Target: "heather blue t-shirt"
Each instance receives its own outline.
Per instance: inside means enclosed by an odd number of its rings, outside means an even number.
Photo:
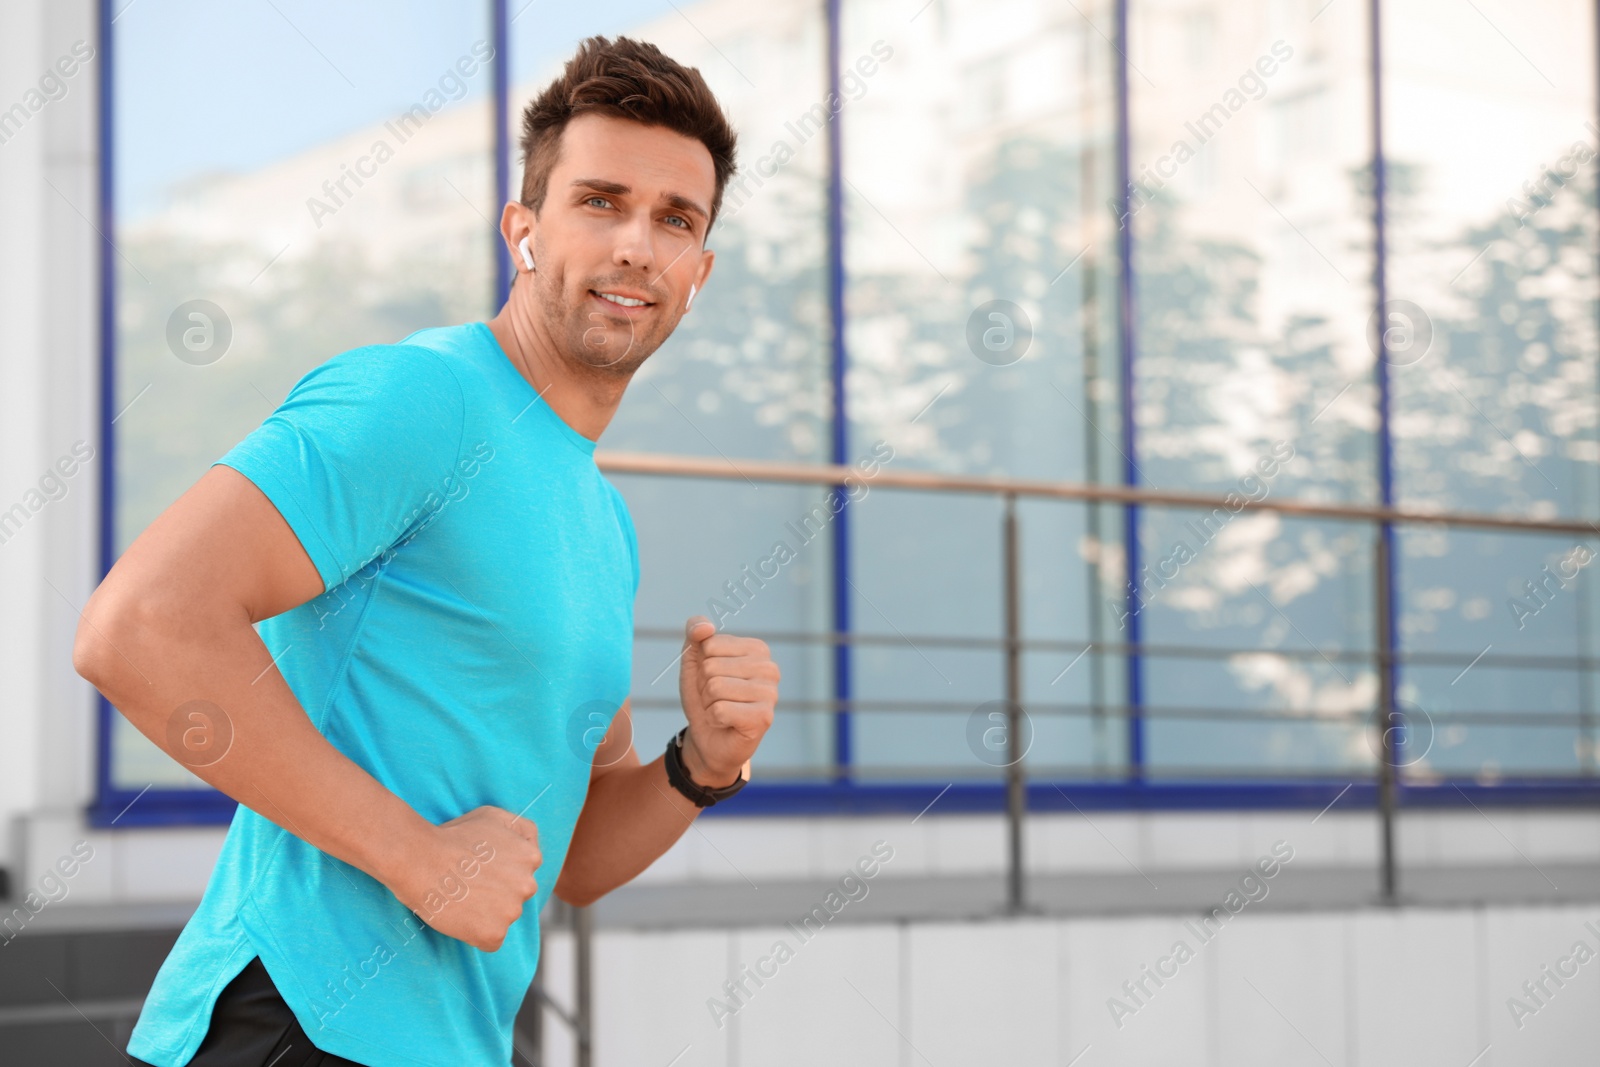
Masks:
[[[639,577],[635,534],[624,501],[593,463],[595,444],[568,426],[518,373],[484,322],[419,331],[399,343],[345,351],[306,374],[265,422],[219,460],[250,478],[288,522],[323,579],[325,593],[259,625],[259,633],[302,707],[329,742],[435,824],[490,803],[535,821],[542,851],[537,890],[499,950],[491,954],[432,930],[369,875],[316,849],[241,804],[201,901],[161,968],[128,1045],[128,1053],[162,1067],[186,1065],[205,1036],[216,997],[256,955],[317,1047],[371,1067],[503,1067],[511,1061],[513,1020],[534,975],[540,944],[538,917],[558,877],[587,789],[594,746],[629,693],[633,610]]]

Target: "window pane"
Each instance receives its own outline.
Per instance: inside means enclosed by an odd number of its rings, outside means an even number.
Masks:
[[[1153,773],[1181,776],[1189,771],[1275,777],[1371,764],[1375,754],[1366,737],[1377,690],[1371,638],[1373,613],[1372,532],[1368,525],[1285,518],[1273,513],[1241,514],[1210,535],[1195,511],[1145,510],[1141,532],[1151,570],[1142,590],[1150,654],[1145,663],[1148,757]],[[1192,559],[1180,546],[1193,546]]]
[[[1596,364],[1594,7],[1556,0],[1514,4],[1485,0],[1463,18],[1422,0],[1393,0],[1384,6],[1390,231],[1389,294],[1396,303],[1389,328],[1407,349],[1392,359],[1395,490],[1402,505],[1538,517],[1597,516]],[[1409,773],[1523,774],[1593,771],[1594,680],[1572,658],[1596,655],[1593,597],[1586,562],[1600,546],[1590,538],[1414,528],[1398,538],[1399,640],[1419,660],[1403,666],[1401,694],[1432,735],[1417,730]],[[1472,720],[1477,713],[1511,717],[1496,724]]]
[[[1117,480],[1115,230],[1105,209],[1114,161],[1112,53],[1103,35],[1111,5],[1016,2],[1003,6],[960,0],[917,9],[884,0],[844,3],[841,41],[843,150],[849,415],[853,458],[881,440],[894,450],[893,468],[1069,480]],[[856,653],[854,686],[862,700],[918,700],[942,712],[864,712],[854,720],[859,763],[886,768],[922,761],[940,768],[928,774],[998,774],[968,743],[966,728],[986,703],[1004,698],[1001,502],[980,496],[883,491],[853,514],[851,617],[860,630],[889,640]],[[1024,655],[1024,704],[1039,705],[1030,759],[1054,766],[1121,765],[1126,743],[1112,732],[1103,709],[1121,702],[1122,666],[1099,651],[1063,675],[1084,642],[1104,640],[1108,631],[1104,568],[1117,562],[1121,509],[1025,503],[1019,510],[1023,637],[1079,645],[1031,650]],[[970,648],[918,641],[919,637],[972,640]]]
[[[262,421],[308,369],[359,344],[393,342],[422,327],[479,319],[491,314],[488,215],[493,214],[490,43],[484,3],[326,4],[284,0],[274,5],[237,6],[182,2],[126,7],[114,24],[117,293],[116,454],[115,548],[119,553],[221,455]],[[185,769],[162,755],[119,716],[113,716],[112,779],[120,787],[201,785]]]
[[[1129,88],[1132,114],[1131,217],[1137,324],[1134,391],[1141,484],[1254,499],[1289,497],[1368,503],[1376,498],[1371,353],[1362,330],[1370,311],[1369,91],[1364,6],[1269,0],[1196,4],[1174,0],[1142,0],[1131,7]],[[1144,663],[1149,757],[1155,774],[1226,768],[1253,774],[1308,772],[1370,758],[1358,726],[1328,718],[1370,707],[1376,690],[1370,658],[1372,646],[1371,535],[1364,527],[1225,508],[1210,513],[1153,508],[1141,512],[1140,565],[1132,576],[1147,643],[1219,648],[1213,660],[1154,655]],[[1169,707],[1269,710],[1291,718],[1256,722],[1162,717]],[[1223,649],[1287,650],[1284,655],[1223,653]]]
[[[523,164],[518,143],[522,111],[590,34],[625,35],[656,44],[667,55],[700,71],[737,128],[739,167],[706,244],[716,255],[711,279],[673,335],[639,370],[601,443],[603,449],[744,459],[828,462],[828,344],[824,257],[825,138],[814,135],[799,140],[787,127],[824,93],[823,11],[812,4],[764,9],[762,18],[714,19],[698,9],[655,0],[602,7],[512,9],[510,123],[512,196],[519,196]],[[648,760],[683,723],[676,697],[677,667],[659,674],[680,648],[685,618],[703,612],[735,633],[825,634],[831,630],[832,534],[805,541],[789,530],[827,496],[827,489],[745,481],[696,481],[650,476],[616,476],[639,530],[642,572],[635,622],[644,633],[671,632],[640,643],[635,656],[636,748]],[[785,773],[828,767],[833,753],[831,714],[807,708],[833,697],[831,646],[820,641],[770,641],[784,674],[784,706],[761,752],[762,767]],[[781,540],[794,555],[767,581],[758,572]],[[780,140],[793,150],[788,156],[774,151]]]

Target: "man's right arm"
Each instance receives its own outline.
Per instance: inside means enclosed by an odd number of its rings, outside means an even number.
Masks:
[[[448,884],[461,864],[479,865],[474,846],[487,841],[495,856],[472,877],[473,892],[428,920],[437,930],[493,952],[536,889],[533,873],[540,861],[535,824],[496,807],[483,807],[436,827],[324,739],[302,709],[252,624],[298,606],[323,592],[323,580],[294,533],[267,497],[239,471],[218,463],[156,519],[120,557],[82,611],[73,652],[74,669],[92,684],[145,736],[207,783],[314,846],[373,876],[409,907],[427,916],[426,897]],[[231,729],[231,741],[220,759],[208,751],[203,760],[183,745],[184,727],[172,728],[175,717],[186,723],[191,700],[215,705]]]

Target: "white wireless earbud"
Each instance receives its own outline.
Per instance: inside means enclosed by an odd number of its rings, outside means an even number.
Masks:
[[[685,310],[686,312],[692,306],[692,302],[697,291],[697,287],[693,283],[686,301]]]
[[[534,263],[529,246],[530,236],[524,236],[519,243],[519,249],[522,255],[523,261],[526,267],[530,271],[534,269]]]

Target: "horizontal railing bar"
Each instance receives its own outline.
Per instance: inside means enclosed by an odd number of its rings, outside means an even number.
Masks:
[[[863,482],[873,487],[923,491],[952,492],[1225,511],[1231,515],[1246,510],[1270,511],[1288,515],[1346,521],[1428,524],[1539,533],[1562,533],[1600,537],[1600,523],[1578,519],[1536,519],[1480,513],[1435,511],[1264,498],[1253,501],[1239,494],[1240,508],[1230,508],[1224,496],[1150,488],[900,470],[878,469],[870,478],[854,467],[835,464],[811,464],[749,459],[733,460],[691,456],[603,450],[595,452],[595,463],[607,473],[632,474],[839,486]]]
[[[1142,771],[1147,782],[1155,784],[1216,779],[1223,782],[1249,784],[1265,782],[1332,783],[1336,788],[1354,781],[1369,785],[1374,782],[1375,764],[1309,768],[1223,767],[1146,764]],[[934,783],[929,788],[936,792],[944,783],[1005,786],[1004,767],[993,768],[994,774],[975,774],[972,765],[851,765],[846,776],[856,785],[878,782]],[[1085,784],[1127,786],[1127,767],[1027,762],[1031,788],[1054,785],[1067,789]],[[754,775],[760,781],[819,782],[838,781],[839,773],[828,765],[772,766],[757,764]],[[1402,774],[1400,785],[1414,787],[1483,779],[1474,769],[1462,769]],[[1517,770],[1501,772],[1499,776],[1521,782],[1594,783],[1597,776],[1579,771],[1560,773]]]
[[[1078,652],[1095,646],[1099,654],[1116,655],[1137,654],[1146,658],[1176,658],[1219,659],[1248,655],[1278,656],[1295,659],[1323,659],[1369,664],[1377,654],[1373,651],[1332,650],[1098,642],[1023,638],[1016,643],[1024,650]],[[1008,645],[1005,638],[940,635],[911,635],[824,631],[778,631],[740,630],[740,636],[756,637],[771,643],[808,643],[946,647],[966,649],[1002,650]],[[1600,658],[1527,654],[1412,651],[1395,653],[1392,659],[1401,664],[1448,666],[1467,663],[1521,669],[1548,669],[1553,668],[1600,669]],[[682,628],[637,627],[635,638],[683,642]]]
[[[0,1028],[20,1026],[83,1022],[86,1018],[108,1020],[126,1019],[130,1021],[137,1019],[144,1005],[144,997],[114,1000],[81,1000],[74,1003],[43,1002],[35,1004],[0,1006]]]
[[[1376,709],[1350,711],[1159,706],[1141,705],[1137,713],[1143,718],[1176,720],[1317,722],[1367,724],[1375,721]],[[989,701],[834,699],[813,700],[781,698],[779,708],[795,712],[829,713],[843,711],[870,713],[968,714],[987,703],[1003,703],[998,698]],[[1485,726],[1577,727],[1597,725],[1593,717],[1580,712],[1481,710],[1458,710],[1422,712],[1434,724],[1464,723]],[[1020,707],[1031,716],[1127,718],[1129,706],[1115,704],[1093,705],[1078,703],[1036,703],[1024,701]],[[675,709],[680,706],[677,697],[632,696],[631,706],[640,709]],[[1402,706],[1399,710],[1403,716],[1408,710]]]

